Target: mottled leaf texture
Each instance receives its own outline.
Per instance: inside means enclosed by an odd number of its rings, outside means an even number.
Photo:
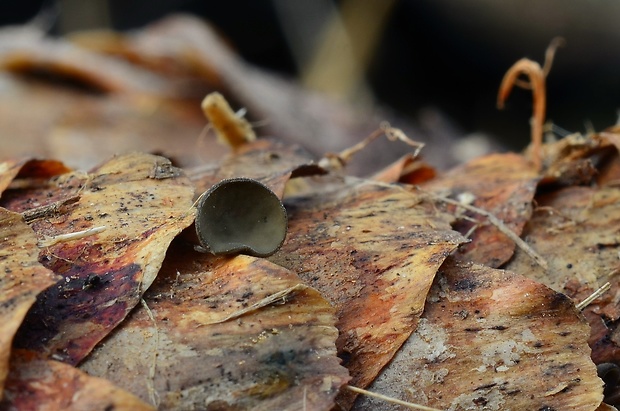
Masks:
[[[11,360],[11,371],[7,383],[4,400],[0,402],[0,409],[5,410],[51,411],[150,411],[155,409],[132,394],[115,386],[107,380],[90,376],[69,365],[51,360],[33,359],[32,353],[24,350],[17,350]]]
[[[28,216],[31,226],[39,238],[40,260],[42,264],[64,278],[40,294],[15,339],[15,346],[37,351],[44,356],[74,364],[78,362],[113,328],[117,325],[138,302],[141,294],[153,281],[159,269],[170,240],[193,221],[191,210],[193,190],[188,179],[166,159],[148,154],[131,154],[113,159],[89,173],[69,173],[50,179],[44,185],[26,186],[5,191],[0,203],[8,208]]]
[[[295,274],[265,260],[246,256],[220,258],[195,252],[186,244],[173,244],[159,276],[144,298],[149,311],[141,306],[79,366],[90,374],[106,378],[148,400],[159,405],[159,410],[330,410],[340,387],[348,381],[348,373],[336,355],[335,342],[337,335],[334,311],[318,292],[303,285]]]
[[[2,389],[9,370],[9,360],[12,341],[27,312],[34,302],[37,294],[56,282],[60,278],[41,265],[38,261],[39,250],[34,232],[23,220],[22,215],[0,208],[0,319],[0,382],[0,399],[2,395]]]
[[[423,185],[424,188],[446,197],[480,208],[491,213],[503,222],[507,228],[519,235],[524,225],[532,214],[532,202],[539,178],[536,171],[526,159],[517,154],[507,153],[505,154],[493,154],[470,161]],[[513,241],[483,217],[470,211],[458,210],[453,204],[447,207],[461,217],[455,225],[455,229],[465,235],[473,229],[470,235],[471,242],[460,247],[456,257],[466,261],[471,261],[493,267],[498,267],[510,259],[516,246]]]
[[[296,198],[285,202],[289,213],[289,234],[282,248],[271,260],[300,274],[305,283],[318,289],[336,308],[340,333],[337,343],[339,353],[352,376],[351,385],[363,387],[369,384],[414,329],[436,271],[443,261],[464,239],[449,228],[449,217],[438,211],[434,205],[415,193],[398,186],[353,180],[348,185],[342,186],[336,191],[303,198]],[[351,405],[354,395],[342,393],[338,402],[344,409]]]
[[[588,306],[585,310],[593,328],[593,335],[590,341],[595,362],[614,361],[620,360],[620,331],[616,331],[620,313],[618,305],[618,296],[620,292],[620,284],[618,280],[620,235],[618,228],[620,220],[620,189],[613,187],[567,187],[537,198],[538,208],[524,230],[524,238],[528,244],[545,258],[549,264],[549,270],[545,271],[535,264],[520,250],[506,268],[526,275],[572,297],[578,302],[582,300],[607,281],[611,282],[611,290]]]
[[[416,331],[403,346],[392,362],[373,383],[369,389],[404,400],[446,410],[596,410],[603,398],[602,381],[597,377],[596,368],[589,357],[590,351],[587,342],[590,328],[569,298],[523,276],[478,265],[454,262],[448,259],[438,274]],[[361,396],[356,403],[355,410],[395,410],[400,408]]]
[[[299,146],[285,144],[271,139],[261,139],[256,141],[242,145],[234,152],[217,161],[202,166],[189,169],[187,173],[195,185],[197,194],[204,192],[212,186],[223,179],[238,177],[245,177],[258,180],[267,186],[279,196],[283,196],[285,186],[290,177],[294,177],[317,174],[322,174],[326,172],[316,165],[311,155]]]

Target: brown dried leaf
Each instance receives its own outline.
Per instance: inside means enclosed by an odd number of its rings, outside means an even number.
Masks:
[[[0,31],[0,69],[20,73],[43,73],[61,80],[71,79],[83,86],[99,92],[153,94],[165,94],[171,91],[168,82],[156,74],[116,59],[111,59],[88,50],[77,47],[68,42],[47,37],[32,25]]]
[[[333,310],[317,291],[303,285],[297,275],[264,260],[246,256],[219,258],[195,252],[187,244],[176,244],[171,249],[159,276],[144,298],[152,316],[141,306],[101,345],[97,347],[80,367],[90,374],[101,376],[127,388],[142,398],[159,404],[160,410],[221,409],[286,410],[330,410],[339,388],[348,381],[347,371],[339,365],[335,347],[337,332]],[[272,295],[280,296],[265,303],[260,303]]]
[[[620,199],[620,189],[612,187],[591,188],[587,187],[568,187],[536,198],[539,208],[524,228],[524,238],[528,244],[547,259],[549,263],[549,270],[545,271],[536,266],[521,252],[517,251],[512,261],[507,265],[508,269],[524,274],[580,301],[609,280],[613,288],[586,308],[586,313],[594,329],[591,343],[593,350],[593,358],[597,362],[617,360],[620,356],[620,339],[616,342],[610,336],[615,328],[614,321],[620,318],[620,309],[617,304],[617,299],[620,292],[620,283],[616,275],[620,267],[618,260],[618,247],[620,240],[618,233],[617,222],[620,217],[618,206]],[[612,326],[608,331],[606,323]]]
[[[459,410],[471,409],[490,410],[596,410],[603,398],[603,385],[589,356],[590,352],[587,342],[589,327],[569,298],[534,281],[512,273],[475,265],[447,260],[437,276],[418,327],[390,364],[373,383],[370,390],[405,400],[442,409]],[[367,398],[358,398],[355,410],[374,410],[380,406],[382,410],[401,409]]]
[[[473,160],[466,164],[458,167],[437,178],[422,184],[423,188],[445,197],[457,200],[487,211],[503,222],[506,227],[518,235],[532,214],[532,202],[539,178],[537,172],[527,160],[520,155],[508,153],[506,154],[493,154]],[[515,243],[495,226],[485,221],[483,217],[470,211],[462,212],[452,204],[446,207],[459,218],[453,228],[465,235],[469,233],[472,241],[460,247],[456,256],[462,260],[475,262],[497,268],[510,259],[515,249]]]
[[[90,376],[71,366],[58,362],[49,360],[33,359],[33,354],[23,350],[18,350],[13,355],[11,361],[11,370],[5,392],[5,399],[0,402],[0,409],[15,410],[68,411],[141,411],[154,410],[154,408],[128,392],[113,385],[107,380]]]
[[[559,186],[582,185],[590,184],[597,173],[599,158],[611,149],[609,141],[600,134],[589,135],[573,134],[557,141],[545,144],[541,148],[543,163],[540,186]]]
[[[415,193],[396,186],[353,180],[334,191],[304,198],[296,198],[285,202],[289,213],[289,228],[288,237],[282,248],[271,260],[298,273],[306,284],[317,288],[337,309],[339,335],[337,343],[339,354],[352,375],[352,385],[363,387],[369,384],[414,329],[436,270],[446,257],[463,241],[462,237],[449,229],[449,217],[436,210],[433,204]],[[338,402],[345,410],[352,402],[354,394],[342,393]]]
[[[436,177],[436,173],[435,169],[426,163],[418,159],[412,154],[407,154],[387,167],[375,174],[372,178],[373,180],[388,183],[397,183],[397,182],[414,185],[423,183]]]
[[[236,177],[246,177],[255,179],[266,185],[281,198],[283,195],[285,186],[290,177],[294,177],[326,173],[323,169],[316,165],[311,155],[299,146],[286,144],[273,140],[261,139],[256,141],[242,145],[234,152],[217,162],[213,162],[199,167],[192,168],[187,171],[188,175],[196,187],[196,193],[202,193],[221,180]]]
[[[165,158],[144,154],[134,154],[115,158],[89,173],[68,173],[49,180],[47,186],[7,190],[0,203],[11,210],[32,214],[34,206],[49,212],[40,214],[30,223],[39,238],[41,249],[40,259],[45,266],[64,278],[40,295],[16,337],[15,346],[36,350],[43,355],[74,364],[78,362],[113,328],[117,325],[138,302],[141,294],[154,280],[171,239],[194,220],[191,205],[193,190],[189,181]],[[47,207],[72,198],[77,200],[63,208]]]
[[[0,316],[1,320],[0,325],[0,398],[9,369],[9,360],[12,341],[27,312],[35,301],[37,294],[53,284],[59,277],[41,265],[38,261],[38,253],[37,240],[33,230],[22,220],[22,215],[0,208],[0,270]]]
[[[7,138],[3,142],[2,156],[56,158],[75,168],[88,169],[116,154],[137,151],[146,151],[163,153],[174,158],[184,167],[199,164],[205,159],[216,158],[226,152],[225,148],[214,145],[207,148],[197,140],[206,123],[198,102],[168,101],[152,97],[137,96],[97,95],[82,93],[59,84],[34,81],[0,73],[0,84],[4,83],[13,92],[0,94],[0,120],[3,124],[2,132]]]
[[[10,159],[0,162],[0,196],[11,184],[17,178],[21,179],[19,185],[36,183],[39,180],[47,179],[62,174],[72,171],[61,162],[53,160],[29,160],[25,159],[13,160]]]

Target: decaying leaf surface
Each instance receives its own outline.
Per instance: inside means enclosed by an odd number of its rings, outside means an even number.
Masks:
[[[315,162],[312,156],[299,146],[295,145],[288,145],[271,139],[261,139],[250,143],[244,144],[238,147],[234,154],[230,154],[217,162],[210,163],[204,166],[188,169],[188,175],[195,185],[197,193],[201,193],[223,179],[238,177],[246,177],[256,179],[264,184],[280,197],[282,197],[286,183],[292,177],[326,173]]]
[[[620,189],[612,187],[567,187],[560,190],[537,197],[538,209],[524,229],[524,238],[528,244],[547,259],[549,263],[549,270],[545,271],[536,266],[521,252],[517,251],[512,261],[507,265],[508,269],[524,274],[580,301],[606,282],[611,282],[612,289],[587,307],[586,311],[597,315],[599,319],[591,322],[595,330],[591,343],[593,350],[593,357],[596,362],[617,360],[620,355],[620,339],[614,336],[615,323],[620,317],[620,311],[617,302],[620,285],[617,278],[618,262],[618,245],[620,241],[618,230]]]
[[[289,233],[282,249],[273,256],[271,260],[299,274],[306,284],[316,288],[336,307],[338,319],[337,326],[340,332],[336,347],[352,377],[351,385],[362,387],[368,385],[414,329],[436,271],[443,261],[464,239],[449,228],[449,217],[438,211],[432,203],[419,196],[400,187],[357,180],[353,180],[333,192],[285,201],[289,215]],[[353,395],[342,394],[338,403],[346,409],[352,403]]]
[[[525,158],[516,154],[508,153],[506,154],[493,154],[473,160],[450,171],[445,174],[422,185],[424,189],[487,211],[494,215],[504,223],[507,228],[519,235],[523,227],[532,214],[532,202],[539,178],[535,169]],[[457,255],[461,260],[470,261],[497,268],[510,259],[515,249],[515,243],[495,226],[484,220],[484,218],[469,211],[460,213],[456,206],[448,205],[449,210],[460,217],[454,227],[464,235],[470,233],[471,242],[460,247]]]
[[[90,376],[69,365],[51,360],[33,359],[33,354],[23,350],[17,350],[11,358],[11,370],[5,391],[5,397],[0,403],[0,409],[5,410],[77,411],[141,411],[154,410],[154,408],[128,392],[115,386],[107,380]]]
[[[46,179],[72,171],[61,162],[53,160],[36,160],[18,159],[16,160],[7,160],[0,162],[0,195],[4,192],[15,178],[20,177],[22,181],[27,179],[30,180],[41,180]]]
[[[397,182],[414,185],[422,183],[432,179],[436,176],[436,172],[434,168],[422,161],[417,159],[415,155],[411,153],[402,157],[387,167],[372,176],[372,180],[388,183],[397,183]]]
[[[437,276],[418,327],[391,363],[373,383],[370,389],[397,398],[446,410],[595,410],[602,401],[602,381],[597,377],[596,368],[589,357],[590,349],[587,344],[589,326],[569,298],[522,276],[473,264],[454,262],[449,259],[442,267]],[[356,410],[399,409],[361,396],[355,406]]]
[[[41,250],[39,258],[43,265],[63,277],[61,281],[40,294],[17,335],[14,343],[17,347],[28,348],[39,352],[45,357],[50,357],[74,364],[78,362],[113,328],[117,325],[138,302],[141,294],[154,280],[171,239],[194,220],[191,210],[193,190],[188,179],[166,159],[148,154],[131,154],[117,157],[88,173],[69,173],[50,179],[46,186],[24,187],[5,191],[1,201],[3,206],[31,217],[30,224],[38,237]],[[65,205],[60,208],[52,206],[60,203]],[[69,205],[67,199],[74,199]]]
[[[0,208],[0,270],[0,316],[1,320],[0,325],[0,399],[2,395],[2,389],[9,370],[9,360],[12,341],[28,310],[35,301],[37,294],[56,282],[59,277],[41,265],[38,261],[39,250],[37,246],[37,240],[33,230],[22,220],[22,215]]]
[[[153,318],[142,305],[79,366],[89,374],[107,378],[145,399],[159,404],[160,410],[226,409],[279,410],[330,410],[340,387],[348,381],[348,374],[336,355],[335,342],[338,332],[334,325],[335,321],[334,311],[317,291],[302,285],[299,277],[287,270],[261,259],[245,256],[222,258],[195,252],[189,245],[178,242],[172,246],[157,279],[144,298]],[[269,296],[280,296],[269,301]]]

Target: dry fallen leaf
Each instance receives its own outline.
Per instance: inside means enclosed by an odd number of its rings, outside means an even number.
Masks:
[[[14,342],[15,346],[38,351],[41,355],[74,364],[78,362],[113,328],[120,322],[138,302],[141,295],[154,279],[159,269],[169,241],[194,220],[191,205],[193,190],[188,179],[165,158],[145,154],[133,154],[114,158],[88,174],[79,172],[64,174],[32,187],[23,186],[5,191],[0,204],[27,217],[38,238],[41,250],[39,259],[45,266],[64,278],[40,295],[19,331]]]
[[[20,159],[18,160],[6,160],[0,163],[0,196],[10,186],[14,179],[19,177],[23,185],[25,180],[35,180],[28,184],[34,183],[38,180],[48,179],[58,175],[72,171],[62,163],[54,160],[34,160]]]
[[[525,274],[529,277],[549,286],[572,297],[578,302],[608,281],[612,283],[612,290],[585,308],[594,330],[591,342],[595,362],[616,361],[620,355],[620,338],[612,337],[615,333],[615,322],[620,316],[617,300],[620,287],[617,276],[619,266],[617,247],[620,241],[616,222],[620,216],[617,205],[620,201],[620,189],[612,187],[568,187],[537,197],[538,208],[524,230],[524,237],[528,244],[547,259],[549,263],[549,270],[545,271],[536,266],[518,249],[513,259],[507,266],[508,269]],[[590,317],[590,313],[594,313],[596,317]]]
[[[244,144],[238,147],[236,151],[216,161],[211,162],[204,165],[188,169],[188,175],[196,187],[196,193],[202,193],[218,182],[224,179],[239,177],[245,177],[255,179],[263,183],[282,198],[286,184],[291,177],[295,177],[326,173],[315,162],[311,155],[298,145],[289,145],[273,140],[261,139],[254,142]]]
[[[595,410],[601,402],[603,385],[589,356],[590,352],[587,342],[590,327],[567,297],[522,276],[473,264],[461,263],[449,259],[442,267],[429,294],[424,312],[416,330],[369,389],[400,399],[445,410]],[[395,410],[399,408],[361,396],[356,403],[355,410]]]
[[[363,387],[370,383],[379,371],[391,358],[415,327],[436,270],[447,256],[463,241],[462,237],[449,229],[449,216],[443,214],[421,196],[400,187],[358,180],[353,180],[333,191],[305,198],[295,198],[285,201],[289,215],[289,233],[282,249],[269,259],[298,273],[307,285],[317,288],[337,309],[339,335],[337,342],[338,352],[352,376],[351,385]],[[340,395],[339,404],[346,409],[352,402],[354,395],[348,392]]]
[[[195,252],[189,245],[178,242],[171,249],[157,280],[144,296],[145,305],[140,307],[79,366],[89,374],[107,378],[159,406],[162,410],[226,409],[280,410],[330,410],[340,387],[348,381],[348,374],[336,358],[335,342],[337,335],[333,310],[317,291],[303,285],[297,275],[264,260],[246,256],[220,258]]]
[[[30,352],[23,350],[17,350],[13,355],[11,361],[11,370],[5,391],[5,399],[0,402],[0,409],[7,410],[60,411],[155,411],[153,407],[145,403],[135,396],[103,379],[90,376],[69,365],[57,361],[37,359]]]
[[[539,178],[538,174],[531,164],[520,155],[508,153],[506,154],[494,154],[476,159],[455,168],[437,178],[422,184],[423,188],[432,192],[487,211],[502,221],[506,227],[518,235],[532,214],[532,202]],[[497,268],[510,259],[515,249],[515,243],[496,227],[492,225],[481,216],[469,211],[460,210],[452,204],[447,208],[459,218],[454,228],[473,241],[460,247],[456,256],[462,260],[475,262]]]
[[[1,320],[0,325],[0,398],[2,398],[2,390],[9,371],[9,360],[13,338],[29,309],[35,301],[37,294],[56,282],[60,278],[38,262],[38,250],[36,237],[32,229],[22,220],[22,215],[0,208],[0,270],[0,316]]]

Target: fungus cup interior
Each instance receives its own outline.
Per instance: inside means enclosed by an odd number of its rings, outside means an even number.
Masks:
[[[270,256],[282,245],[286,235],[287,225],[287,218],[286,211],[282,203],[275,193],[258,181],[246,178],[235,178],[223,180],[209,189],[201,198],[198,204],[196,220],[196,229],[201,245],[210,252],[214,254],[227,254],[242,253],[260,257]]]

